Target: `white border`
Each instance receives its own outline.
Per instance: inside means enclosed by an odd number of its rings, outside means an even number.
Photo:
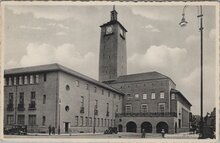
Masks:
[[[219,3],[217,2],[108,2],[104,1],[100,2],[101,1],[89,2],[82,2],[76,1],[78,2],[62,1],[58,2],[46,1],[36,1],[32,2],[24,1],[17,2],[19,1],[5,1],[1,3],[2,5],[2,28],[1,26],[2,34],[2,47],[4,47],[4,22],[3,20],[5,19],[4,14],[4,10],[5,6],[12,5],[67,5],[120,5],[146,5],[157,6],[155,5],[162,6],[169,6],[176,5],[181,6],[188,5],[195,6],[202,5],[206,6],[210,5],[211,6],[215,6],[216,10],[216,65],[216,139],[211,140],[209,139],[200,140],[196,139],[166,139],[166,138],[162,140],[160,139],[110,139],[112,140],[106,139],[92,139],[60,138],[54,138],[56,139],[48,138],[33,138],[35,137],[22,139],[23,138],[4,138],[3,136],[3,132],[4,131],[0,130],[0,139],[3,141],[10,141],[15,142],[20,141],[31,142],[35,141],[46,142],[50,141],[55,142],[110,142],[116,142],[137,143],[144,142],[151,143],[155,142],[166,143],[180,142],[182,143],[195,142],[214,143],[219,141],[219,86],[220,88],[219,81],[219,47]],[[1,60],[0,58],[1,64],[1,79],[2,79],[0,83],[1,85],[0,92],[2,96],[0,98],[0,108],[1,112],[0,117],[0,127],[3,128],[3,106],[4,96],[3,92],[4,88],[3,86],[4,76],[3,78],[4,70],[4,48],[1,48]]]

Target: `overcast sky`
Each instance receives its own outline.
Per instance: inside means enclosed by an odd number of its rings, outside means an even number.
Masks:
[[[99,6],[85,6],[60,6],[56,5],[14,6],[10,5],[5,7],[5,68],[21,67],[53,63],[59,63],[72,69],[98,80],[98,68],[100,36],[100,25],[109,21],[110,17],[111,5]],[[155,71],[159,72],[168,76],[176,83],[177,87],[192,104],[192,111],[195,115],[200,113],[200,43],[199,22],[197,16],[198,12],[196,6],[187,7],[185,16],[188,23],[187,27],[182,28],[178,25],[181,19],[183,6],[120,6],[116,5],[116,9],[118,13],[118,19],[128,31],[127,36],[127,54],[128,74],[135,73]],[[216,15],[214,6],[203,6],[204,18],[204,114],[211,111],[215,105],[215,79],[216,51],[215,47],[216,39]]]

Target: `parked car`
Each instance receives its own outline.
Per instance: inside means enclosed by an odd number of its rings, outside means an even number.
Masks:
[[[108,129],[104,131],[104,134],[114,134],[112,133],[116,134],[118,133],[118,132],[116,127],[109,127]]]
[[[7,135],[27,135],[27,126],[25,125],[13,125],[9,128],[4,128],[4,134]]]

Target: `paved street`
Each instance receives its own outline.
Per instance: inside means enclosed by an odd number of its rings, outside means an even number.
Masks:
[[[5,138],[34,138],[32,137],[41,138],[132,138],[141,138],[141,133],[127,133],[109,134],[103,134],[99,133],[95,134],[87,133],[73,134],[69,134],[53,135],[43,134],[39,134],[33,133],[25,136],[17,135],[5,135]],[[166,134],[165,137],[167,139],[196,139],[198,138],[198,134],[180,133],[176,134]],[[161,135],[162,134],[146,134],[146,138],[152,139],[156,138],[154,139],[162,138]]]

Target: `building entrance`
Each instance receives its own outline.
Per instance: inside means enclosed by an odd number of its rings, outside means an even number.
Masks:
[[[123,129],[122,125],[118,125],[118,130],[119,132],[123,132],[123,130],[122,127]]]
[[[69,131],[69,123],[67,122],[65,122],[65,133],[68,133]]]
[[[143,130],[144,129],[146,133],[152,133],[152,124],[149,122],[143,122],[141,125],[141,133]]]
[[[161,133],[162,129],[164,129],[165,133],[168,133],[168,124],[164,122],[159,122],[156,127],[156,131],[157,133]]]
[[[127,130],[127,132],[137,132],[137,127],[136,123],[135,123],[131,121],[132,122],[128,122],[126,126]]]

